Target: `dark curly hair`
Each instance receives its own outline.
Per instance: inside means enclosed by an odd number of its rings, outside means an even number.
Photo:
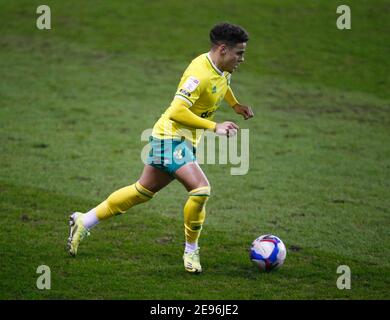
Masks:
[[[225,23],[220,23],[216,25],[211,29],[210,34],[210,40],[213,45],[218,45],[223,43],[233,47],[238,43],[248,42],[249,38],[249,35],[246,30],[241,27],[240,26],[224,22]]]

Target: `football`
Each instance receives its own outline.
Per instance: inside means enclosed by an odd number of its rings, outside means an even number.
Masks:
[[[261,272],[268,272],[277,269],[282,266],[286,257],[286,248],[284,244],[281,239],[273,235],[269,234],[267,235],[263,235],[254,240],[252,243],[250,251],[250,258],[251,260]]]

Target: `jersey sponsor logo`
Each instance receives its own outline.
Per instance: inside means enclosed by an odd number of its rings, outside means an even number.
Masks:
[[[190,93],[194,91],[198,86],[200,82],[199,80],[192,76],[191,75],[183,85],[181,88]]]
[[[212,116],[216,111],[217,110],[211,110],[204,112],[199,116],[202,118],[208,118]]]

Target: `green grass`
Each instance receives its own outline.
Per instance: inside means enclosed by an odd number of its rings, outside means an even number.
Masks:
[[[37,1],[0,1],[0,140],[0,299],[389,299],[390,273],[389,196],[390,192],[390,129],[389,25],[387,1],[254,1],[197,1],[195,7],[185,1],[46,1],[52,11],[52,31],[39,31],[35,27]],[[250,171],[246,176],[231,176],[229,165],[203,165],[212,186],[212,196],[208,204],[207,219],[201,239],[203,274],[195,277],[185,273],[182,264],[183,228],[182,207],[187,198],[184,188],[176,181],[160,192],[156,199],[96,227],[80,248],[80,255],[74,260],[66,254],[65,245],[68,234],[67,215],[74,210],[86,211],[104,199],[113,191],[136,180],[143,168],[140,153],[145,143],[139,140],[142,131],[150,127],[169,104],[182,72],[191,59],[208,49],[208,31],[213,24],[223,20],[243,24],[251,34],[245,62],[233,78],[232,86],[239,100],[254,107],[256,117],[248,122],[238,119],[226,106],[217,113],[217,120],[234,120],[243,128],[250,128]],[[247,251],[252,240],[263,233],[274,233],[282,238],[288,249],[286,264],[275,273],[259,274],[248,260]],[[352,30],[341,31],[336,28],[336,6],[349,3],[352,11]],[[52,269],[52,289],[44,291],[36,289],[37,267],[43,263]],[[349,265],[352,275],[351,290],[337,290],[338,265]]]

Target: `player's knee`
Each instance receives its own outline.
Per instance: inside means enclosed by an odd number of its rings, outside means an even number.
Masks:
[[[133,185],[137,194],[136,201],[138,203],[134,203],[136,204],[145,202],[150,200],[154,197],[156,193],[152,192],[142,185],[141,185],[139,181],[138,181]]]
[[[209,185],[204,187],[198,188],[190,191],[189,194],[189,198],[186,205],[187,209],[192,212],[196,212],[199,213],[203,211],[208,200],[210,196],[210,189]]]
[[[194,200],[198,199],[198,201],[202,202],[206,202],[210,196],[211,194],[211,188],[208,184],[208,186],[205,186],[191,190],[188,195],[194,199]]]

